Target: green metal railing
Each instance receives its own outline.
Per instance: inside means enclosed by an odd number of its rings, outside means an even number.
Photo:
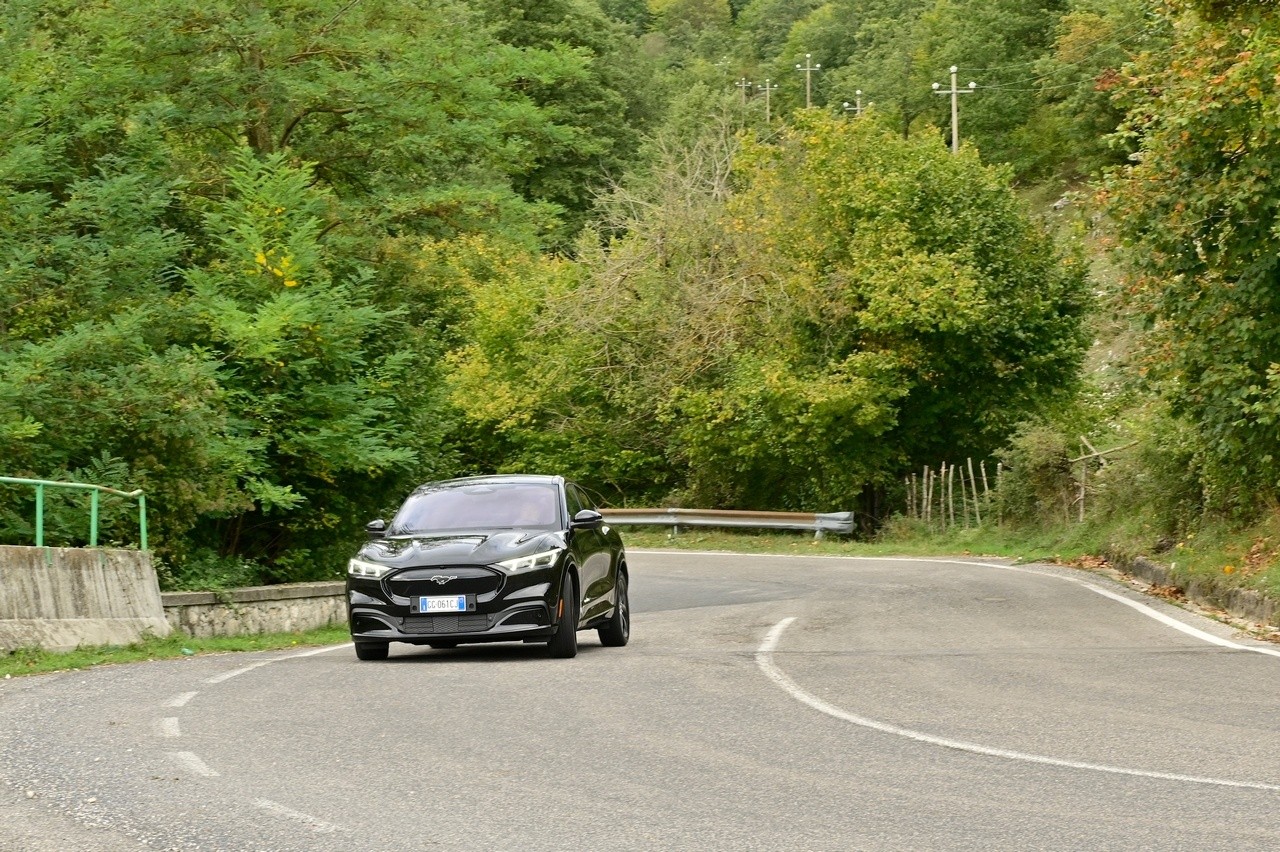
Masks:
[[[148,549],[146,513],[146,499],[142,489],[126,492],[99,485],[30,479],[0,476],[0,484],[30,485],[34,487],[36,496],[35,507],[35,547],[44,547],[44,492],[46,487],[87,490],[90,492],[89,547],[95,547],[98,543],[99,508],[100,495],[104,493],[137,500],[139,516],[139,548],[144,551]]]

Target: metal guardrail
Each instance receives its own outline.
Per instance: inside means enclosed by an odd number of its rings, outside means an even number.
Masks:
[[[46,487],[86,490],[90,491],[90,512],[89,547],[97,547],[98,539],[99,507],[101,494],[105,493],[136,500],[139,511],[139,549],[144,551],[148,550],[146,512],[146,500],[142,489],[126,492],[95,484],[63,482],[0,476],[0,484],[30,485],[35,488],[36,501],[35,510],[35,547],[44,547],[44,491]]]
[[[847,535],[853,533],[854,521],[852,512],[824,513],[800,513],[757,511],[685,509],[679,508],[657,509],[643,508],[639,509],[605,509],[601,512],[609,522],[620,525],[638,525],[671,526],[675,535],[681,527],[703,527],[769,529],[812,530],[820,540],[828,532]]]

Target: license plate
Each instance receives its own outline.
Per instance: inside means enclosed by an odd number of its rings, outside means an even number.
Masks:
[[[467,612],[467,599],[465,595],[438,597],[418,596],[416,611],[420,613]]]

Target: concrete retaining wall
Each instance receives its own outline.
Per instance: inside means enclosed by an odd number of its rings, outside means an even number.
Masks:
[[[342,581],[239,588],[220,592],[175,592],[162,594],[165,618],[172,628],[193,637],[230,636],[299,631],[346,624],[345,585]]]
[[[167,636],[171,629],[164,615],[156,576],[148,553],[131,550],[0,546],[0,650],[35,646],[50,650],[69,650],[81,645],[128,644],[149,635]]]

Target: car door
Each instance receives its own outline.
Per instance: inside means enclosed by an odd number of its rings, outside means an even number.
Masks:
[[[607,613],[612,606],[611,552],[602,525],[595,528],[581,528],[573,530],[573,550],[582,583],[582,603],[581,618],[583,622]],[[573,483],[565,483],[566,499],[571,518],[583,509],[595,509],[590,500],[582,489]]]

